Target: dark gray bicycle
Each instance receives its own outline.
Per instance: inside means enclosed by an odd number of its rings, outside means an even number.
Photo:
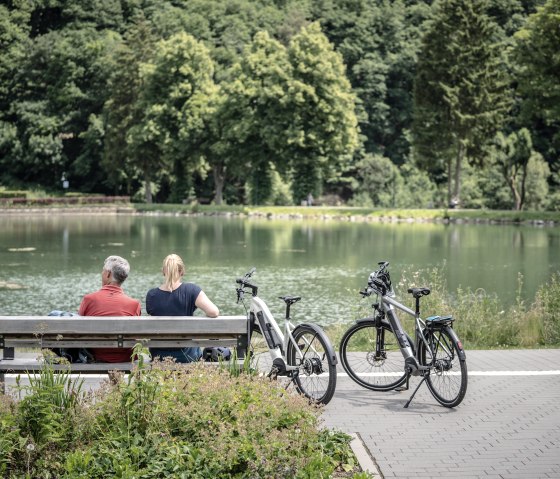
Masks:
[[[461,342],[453,329],[453,316],[432,316],[423,320],[420,316],[420,298],[430,294],[430,289],[425,287],[411,288],[407,291],[415,298],[415,312],[395,300],[387,262],[379,262],[379,269],[370,274],[367,286],[360,294],[365,298],[375,294],[378,300],[373,305],[376,314],[372,317],[359,320],[344,333],[340,347],[340,358],[344,369],[355,382],[367,389],[378,391],[386,391],[395,389],[407,384],[403,389],[408,389],[410,376],[421,376],[421,380],[404,407],[408,407],[421,385],[425,382],[435,399],[444,406],[451,408],[460,404],[465,396],[467,388],[467,375],[466,356]],[[415,337],[413,341],[404,330],[396,313],[397,309],[415,317]]]

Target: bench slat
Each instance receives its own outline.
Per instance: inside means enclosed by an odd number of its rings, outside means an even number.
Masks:
[[[75,340],[69,339],[55,340],[44,340],[16,339],[5,339],[5,347],[50,348],[94,348],[98,347],[103,348],[116,348],[120,347],[127,348],[133,348],[140,340],[123,340],[121,346],[117,340],[107,340],[83,339]],[[156,339],[147,339],[145,346],[150,347],[194,347],[237,346],[238,336],[229,336],[231,337],[213,338],[193,338],[160,340]]]
[[[128,334],[139,337],[163,334],[175,335],[188,333],[201,335],[226,333],[236,333],[243,334],[247,332],[247,318],[243,316],[226,316],[215,318],[205,318],[193,316],[177,317],[106,317],[64,317],[42,316],[0,316],[0,335],[8,336],[22,334],[39,336],[51,332],[62,335],[68,334],[81,335]]]

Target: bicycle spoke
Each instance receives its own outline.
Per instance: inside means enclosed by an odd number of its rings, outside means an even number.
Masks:
[[[437,331],[429,332],[428,342],[432,351],[425,347],[423,355],[426,364],[433,366],[427,379],[427,384],[434,397],[443,405],[449,407],[453,407],[460,403],[465,395],[467,379],[466,374],[466,365],[464,361],[461,361],[458,355],[457,347],[448,332],[444,329]]]

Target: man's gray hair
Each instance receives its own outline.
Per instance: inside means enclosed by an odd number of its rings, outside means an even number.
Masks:
[[[120,285],[125,281],[129,274],[130,270],[130,266],[127,260],[119,256],[110,256],[105,260],[103,269],[106,271],[110,271],[113,279],[116,282]]]

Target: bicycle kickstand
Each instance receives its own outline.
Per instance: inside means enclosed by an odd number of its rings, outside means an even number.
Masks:
[[[423,376],[422,379],[407,402],[404,406],[404,408],[408,408],[409,405],[420,387],[425,380],[427,376]]]

